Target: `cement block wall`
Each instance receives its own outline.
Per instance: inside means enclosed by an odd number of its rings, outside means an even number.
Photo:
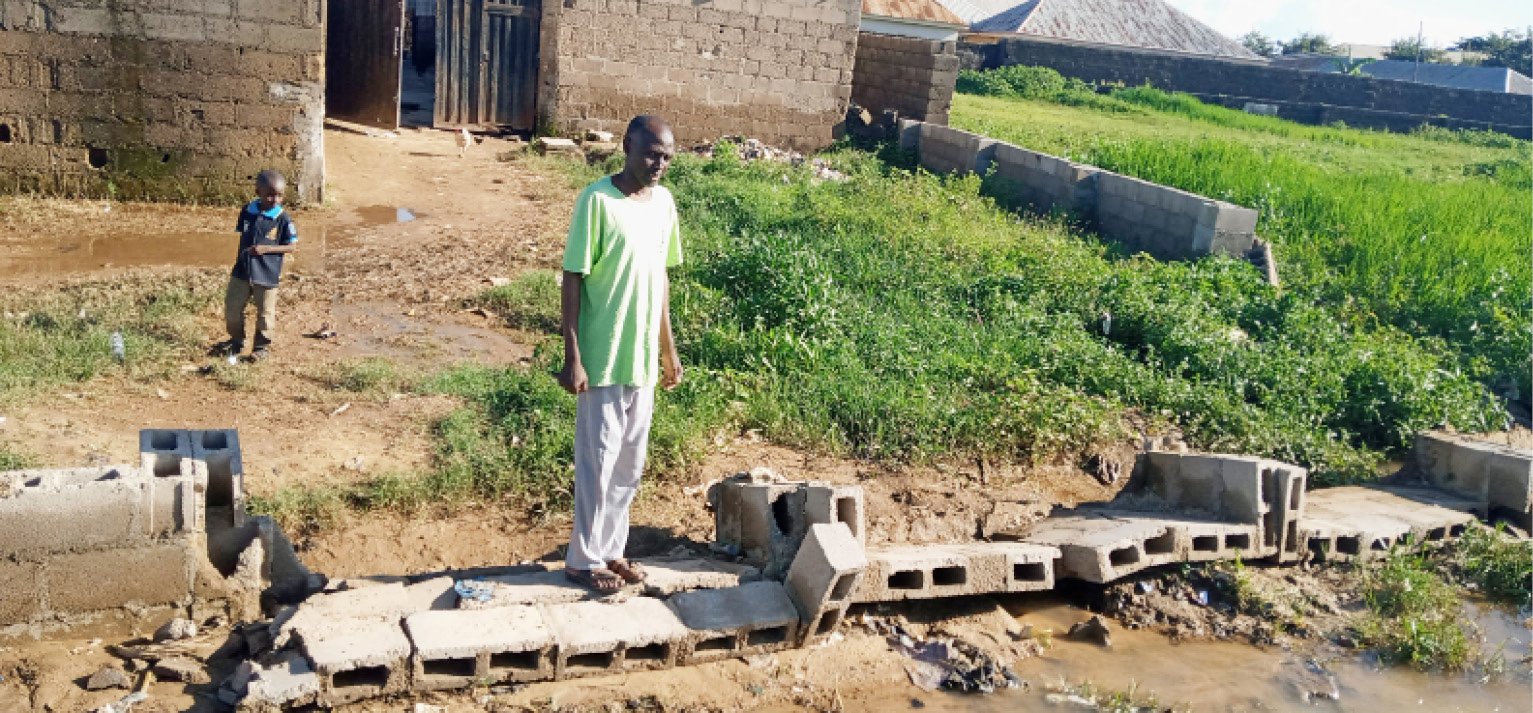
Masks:
[[[1257,211],[1114,173],[956,129],[929,123],[902,120],[900,130],[901,147],[917,151],[921,167],[936,173],[977,173],[989,176],[998,198],[1025,203],[1042,212],[1062,210],[1087,219],[1102,237],[1120,243],[1131,252],[1144,252],[1160,259],[1188,259],[1219,253],[1242,258],[1256,243]]]
[[[708,142],[725,135],[747,135],[775,145],[810,151],[829,144],[850,100],[854,52],[862,9],[859,0],[648,0],[568,0],[543,4],[538,101],[540,117],[560,132],[603,130],[621,134],[632,115],[656,113],[669,120],[681,144]]]
[[[960,43],[959,57],[965,68],[984,69],[1017,64],[1050,67],[1069,77],[1135,86],[1147,83],[1164,90],[1186,92],[1210,102],[1241,109],[1248,102],[1275,104],[1281,117],[1313,125],[1342,121],[1352,126],[1407,132],[1424,123],[1452,128],[1490,129],[1526,139],[1533,137],[1533,96],[1466,90],[1417,83],[1274,67],[1265,61],[1210,57],[1162,50],[1101,45],[1017,35],[986,44]]]
[[[51,195],[190,200],[226,200],[250,196],[255,172],[270,168],[287,174],[292,202],[320,201],[323,182],[324,0],[200,0],[170,4],[160,0],[60,0],[9,0],[0,4],[0,191]]]
[[[956,43],[862,32],[858,36],[852,82],[852,100],[877,116],[886,110],[893,110],[901,117],[945,125],[948,121],[959,65],[956,49]]]

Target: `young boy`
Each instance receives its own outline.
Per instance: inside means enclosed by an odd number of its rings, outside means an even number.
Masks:
[[[252,358],[258,361],[267,358],[275,327],[277,289],[285,255],[296,250],[297,231],[290,217],[282,208],[285,191],[285,177],[275,170],[263,170],[256,177],[256,199],[240,211],[236,229],[240,236],[239,249],[226,293],[225,314],[229,340],[215,347],[216,354],[234,357],[243,352],[245,337],[245,308],[253,298],[258,306],[257,322]]]
[[[566,558],[567,577],[606,593],[645,579],[643,570],[623,557],[629,532],[629,507],[637,491],[645,461],[656,383],[669,390],[681,382],[682,372],[671,331],[667,268],[679,265],[682,259],[677,213],[671,193],[659,183],[675,154],[673,131],[657,116],[639,116],[630,123],[622,144],[626,159],[623,171],[592,184],[577,199],[564,256],[561,298],[565,364],[557,379],[563,388],[578,397],[575,436],[574,526]]]

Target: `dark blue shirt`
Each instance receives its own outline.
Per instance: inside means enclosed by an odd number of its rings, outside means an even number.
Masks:
[[[246,250],[255,245],[291,245],[297,241],[296,227],[280,205],[266,211],[260,210],[259,201],[254,201],[240,211],[236,229],[240,233],[239,252],[231,276],[264,287],[277,287],[285,254],[251,255]]]

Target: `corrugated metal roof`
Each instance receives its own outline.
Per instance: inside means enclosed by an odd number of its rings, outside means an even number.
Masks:
[[[1224,36],[1203,23],[1159,0],[1029,0],[1019,3],[1014,0],[938,0],[978,31],[1009,32],[1094,43],[1162,49],[1201,54],[1248,58],[1256,56],[1239,43]]]
[[[1362,64],[1358,72],[1375,78],[1405,81],[1469,90],[1522,94],[1533,94],[1533,79],[1508,68],[1427,63],[1421,63],[1419,69],[1414,62],[1402,60],[1379,60]],[[1306,56],[1289,59],[1281,57],[1275,58],[1274,65],[1300,70],[1333,73],[1339,72],[1338,58]]]
[[[863,14],[891,18],[949,24],[961,27],[968,25],[965,21],[935,0],[863,0],[862,10]]]

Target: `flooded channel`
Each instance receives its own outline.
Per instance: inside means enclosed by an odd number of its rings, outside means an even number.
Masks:
[[[1028,690],[1003,691],[987,696],[932,694],[919,696],[923,710],[959,713],[988,713],[1071,710],[1069,702],[1048,701],[1049,688],[1089,683],[1097,691],[1109,693],[1134,691],[1140,699],[1153,696],[1162,708],[1203,712],[1345,713],[1418,711],[1434,713],[1526,712],[1533,709],[1533,691],[1525,658],[1531,654],[1530,633],[1507,608],[1466,604],[1466,610],[1485,634],[1486,653],[1503,657],[1508,673],[1483,681],[1468,675],[1420,672],[1404,666],[1381,667],[1365,656],[1331,650],[1334,659],[1312,652],[1216,641],[1177,643],[1159,633],[1113,629],[1111,650],[1092,644],[1063,640],[1063,633],[1090,613],[1059,601],[1042,601],[1012,606],[1018,621],[1037,630],[1052,630],[1054,643],[1042,656],[1022,661],[1015,672],[1030,684]],[[1305,661],[1310,656],[1322,661],[1334,678],[1337,699],[1307,699],[1306,693],[1330,685],[1325,677],[1312,672]],[[903,699],[867,709],[906,710],[918,707],[910,700]]]

